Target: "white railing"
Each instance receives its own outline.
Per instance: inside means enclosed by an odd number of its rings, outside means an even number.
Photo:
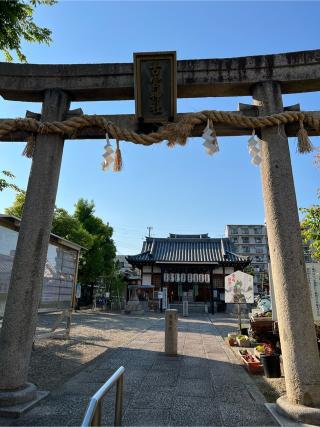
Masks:
[[[115,383],[117,383],[114,425],[117,426],[121,426],[122,413],[123,401],[123,382],[125,369],[122,365],[103,385],[91,398],[84,417],[82,422],[81,427],[86,427],[93,426],[97,427],[101,426],[102,402],[105,396]]]

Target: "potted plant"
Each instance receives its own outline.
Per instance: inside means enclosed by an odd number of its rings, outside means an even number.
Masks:
[[[238,335],[236,338],[236,339],[238,346],[243,347],[249,346],[250,344],[250,343],[249,339],[247,335]]]
[[[261,373],[263,371],[262,366],[258,358],[256,357],[246,349],[240,349],[239,352],[244,363],[246,368],[250,373],[255,374]]]
[[[228,342],[230,346],[236,346],[237,344],[236,338],[237,334],[235,333],[228,333]]]
[[[258,344],[254,349],[254,355],[260,359],[261,354],[269,354],[273,353],[273,350],[271,344],[265,343],[261,343],[263,344]]]
[[[271,345],[267,345],[264,349],[264,353],[261,353],[260,358],[262,364],[264,369],[265,376],[268,378],[277,378],[281,377],[280,358],[279,354],[275,352],[272,346]]]

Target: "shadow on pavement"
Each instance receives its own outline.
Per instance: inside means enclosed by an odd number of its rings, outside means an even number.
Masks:
[[[159,351],[153,351],[152,347],[161,347],[161,339],[152,339],[152,332],[143,344],[142,336],[139,341],[147,348],[123,347],[104,355],[99,361],[93,362],[70,380],[54,391],[36,407],[19,419],[10,421],[10,425],[19,426],[45,426],[80,425],[91,395],[102,385],[119,366],[125,366],[123,426],[193,426],[197,425],[214,426],[269,426],[277,424],[266,409],[254,385],[242,366],[229,362],[228,355],[219,341],[216,346],[216,352],[212,351],[208,353],[210,358],[185,355],[170,357]],[[115,389],[113,389],[103,404],[103,425],[113,425]],[[197,341],[192,339],[194,350],[197,351]]]

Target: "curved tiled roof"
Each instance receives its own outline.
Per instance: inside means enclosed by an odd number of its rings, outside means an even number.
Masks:
[[[129,263],[183,263],[243,263],[248,264],[251,258],[240,256],[234,253],[234,249],[231,242],[228,238],[210,238],[205,235],[192,235],[189,237],[186,235],[175,235],[171,234],[169,238],[157,238],[147,237],[144,243],[140,254],[126,257]]]

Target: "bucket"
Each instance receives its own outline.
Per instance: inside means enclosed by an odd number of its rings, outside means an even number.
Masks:
[[[268,378],[277,378],[281,377],[280,360],[280,358],[278,354],[272,355],[268,355],[260,354],[260,359],[263,365],[264,371],[265,376]]]

